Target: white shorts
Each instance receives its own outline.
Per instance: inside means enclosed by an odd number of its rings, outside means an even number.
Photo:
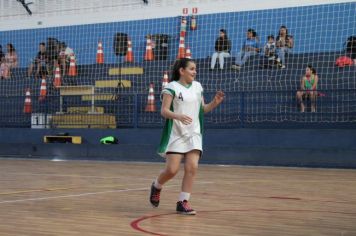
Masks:
[[[193,150],[200,150],[202,153],[202,138],[201,134],[197,134],[193,136],[184,136],[172,141],[170,140],[164,153],[159,153],[162,157],[166,157],[166,153],[168,152],[185,153],[189,152]]]

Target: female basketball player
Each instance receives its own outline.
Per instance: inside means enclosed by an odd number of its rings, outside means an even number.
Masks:
[[[194,178],[197,171],[198,163],[202,150],[203,113],[209,112],[218,106],[224,100],[224,93],[220,91],[217,92],[213,100],[209,104],[205,104],[202,94],[203,89],[200,83],[195,81],[196,71],[196,65],[193,60],[184,58],[176,61],[173,67],[172,80],[162,91],[162,100],[161,115],[167,120],[163,131],[159,148],[159,154],[167,159],[165,169],[161,172],[156,180],[152,183],[150,197],[150,202],[154,207],[158,207],[160,199],[160,193],[163,185],[177,174],[182,160],[184,157],[184,176],[182,181],[181,192],[176,207],[177,213],[189,215],[195,215],[196,213],[188,204],[193,183]]]

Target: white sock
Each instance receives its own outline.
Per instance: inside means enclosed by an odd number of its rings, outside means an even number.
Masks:
[[[158,189],[162,189],[162,185],[158,182],[158,180],[157,178],[154,182],[154,187]]]
[[[189,201],[190,195],[190,193],[184,192],[180,192],[179,199],[179,201],[184,201],[185,200]]]

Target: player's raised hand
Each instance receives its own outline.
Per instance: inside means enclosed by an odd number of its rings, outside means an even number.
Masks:
[[[215,96],[214,98],[214,102],[217,106],[218,105],[224,100],[225,95],[223,91],[217,91]]]

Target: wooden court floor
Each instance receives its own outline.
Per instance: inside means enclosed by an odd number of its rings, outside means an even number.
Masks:
[[[191,200],[192,207],[197,211],[197,216],[184,216],[175,214],[175,204],[177,199],[182,172],[166,185],[162,193],[160,208],[153,209],[148,202],[149,185],[162,167],[163,163],[130,163],[108,162],[70,161],[61,162],[41,160],[26,160],[0,159],[0,236],[83,235],[87,236],[152,235],[192,235],[197,236],[244,235],[275,236],[306,235],[314,236],[323,235],[356,236],[356,170],[257,167],[200,165]]]

